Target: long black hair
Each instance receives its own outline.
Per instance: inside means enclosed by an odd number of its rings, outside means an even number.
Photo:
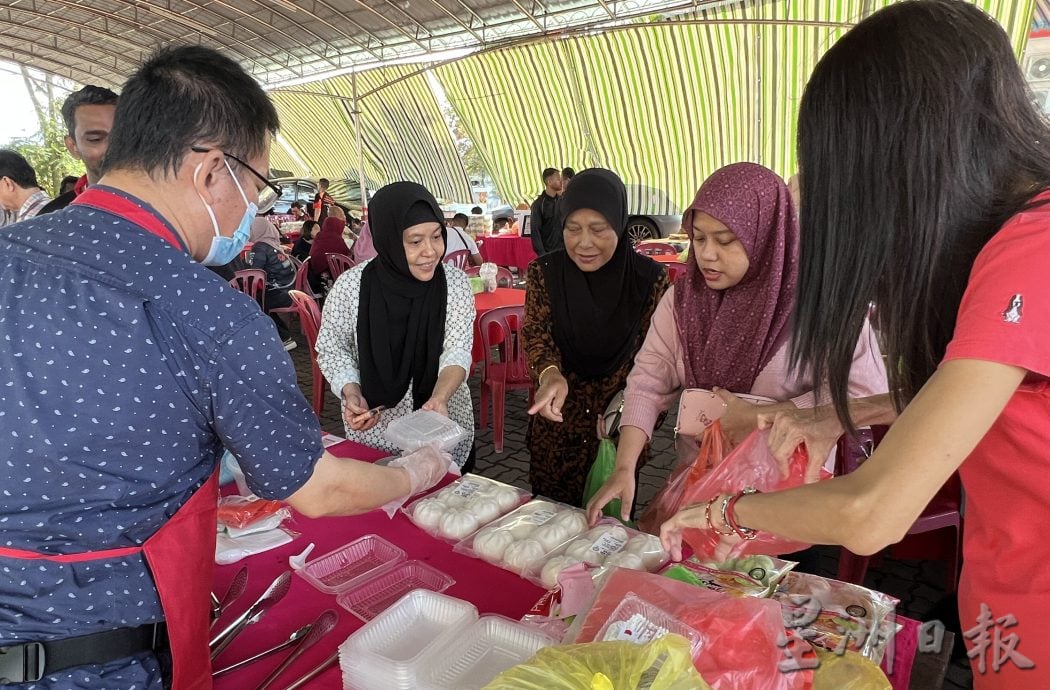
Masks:
[[[1003,223],[1050,183],[1050,126],[1034,105],[1004,29],[971,4],[955,0],[917,0],[891,5],[856,25],[821,58],[805,90],[799,113],[798,144],[801,174],[801,264],[792,353],[793,365],[810,368],[816,381],[826,380],[837,414],[851,432],[846,404],[851,361],[864,320],[872,305],[887,355],[890,389],[896,409],[901,410],[935,371],[953,334],[957,312],[976,255]]]

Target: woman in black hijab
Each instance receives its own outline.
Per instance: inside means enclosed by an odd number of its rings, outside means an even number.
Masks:
[[[317,346],[319,367],[342,400],[347,438],[396,453],[397,449],[382,435],[389,422],[418,408],[432,410],[451,418],[471,434],[451,452],[459,465],[466,463],[473,445],[473,416],[470,394],[464,380],[470,366],[474,315],[473,298],[468,279],[460,269],[441,263],[447,238],[442,212],[432,195],[419,184],[401,181],[379,189],[369,203],[369,222],[378,257],[355,266],[340,277],[326,299]]]
[[[523,339],[536,389],[527,442],[531,457],[530,481],[534,492],[571,504],[581,504],[586,475],[597,451],[596,421],[616,394],[622,390],[633,360],[644,339],[653,311],[669,284],[665,268],[634,251],[625,235],[628,218],[626,190],[617,174],[604,169],[589,169],[577,174],[559,201],[557,225],[562,231],[565,248],[540,257],[529,266]]]

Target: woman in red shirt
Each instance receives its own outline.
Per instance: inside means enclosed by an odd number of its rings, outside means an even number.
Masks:
[[[849,475],[787,491],[718,497],[726,511],[689,507],[664,524],[661,537],[678,556],[684,526],[728,532],[723,549],[759,529],[809,543],[841,544],[858,554],[871,554],[902,538],[943,483],[958,469],[966,491],[963,571],[959,590],[960,616],[978,690],[1050,687],[1050,543],[1041,532],[1050,519],[1050,246],[1050,127],[1033,105],[1006,33],[972,4],[951,0],[925,0],[891,5],[858,24],[822,57],[808,84],[800,107],[798,135],[801,176],[801,266],[794,332],[794,363],[812,368],[815,380],[828,380],[835,409],[777,414],[772,420],[771,445],[783,461],[800,441],[819,462],[844,427],[894,422],[871,458]],[[846,386],[853,347],[872,302],[888,353],[891,395],[847,404]]]

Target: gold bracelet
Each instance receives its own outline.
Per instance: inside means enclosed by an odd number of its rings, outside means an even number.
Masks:
[[[558,365],[553,364],[546,367],[541,371],[537,377],[537,382],[542,384],[542,378],[549,370],[553,369],[560,372]]]

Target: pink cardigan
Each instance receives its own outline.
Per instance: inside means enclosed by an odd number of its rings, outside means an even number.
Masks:
[[[670,409],[680,395],[685,379],[685,371],[674,311],[674,285],[664,295],[656,309],[643,345],[627,378],[621,426],[628,425],[642,429],[650,438],[660,412]],[[792,375],[789,369],[787,342],[759,374],[750,391],[736,391],[783,401],[791,400],[797,408],[808,408],[831,402],[825,391],[818,400],[808,377]],[[888,392],[886,372],[878,344],[869,323],[865,322],[854,355],[848,389],[849,397],[863,397]],[[678,462],[692,461],[698,451],[696,439],[682,436],[677,439]]]

